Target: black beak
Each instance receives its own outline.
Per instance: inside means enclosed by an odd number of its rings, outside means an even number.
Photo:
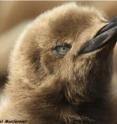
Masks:
[[[81,49],[80,48],[79,54],[87,53],[98,49],[101,48],[107,44],[111,42],[113,42],[114,46],[117,40],[117,18],[116,18],[112,20],[108,23],[108,24],[99,30],[93,39],[89,40],[86,44],[85,43]]]

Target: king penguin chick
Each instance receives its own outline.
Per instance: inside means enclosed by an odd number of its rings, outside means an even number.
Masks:
[[[111,77],[112,60],[113,48],[116,42],[110,39],[107,43],[108,35],[104,33],[96,35],[101,28],[107,24],[107,21],[99,11],[93,8],[79,6],[74,3],[69,3],[55,8],[42,14],[27,27],[24,32],[20,37],[16,44],[11,57],[9,68],[9,80],[4,90],[4,93],[1,99],[0,110],[0,120],[6,120],[17,121],[25,121],[26,124],[110,124],[110,116],[109,98],[108,94]]]

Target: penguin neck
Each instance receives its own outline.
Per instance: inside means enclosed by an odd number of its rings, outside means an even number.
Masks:
[[[86,101],[80,104],[78,105],[80,106],[75,107],[77,106],[73,107],[76,112],[82,116],[89,118],[90,120],[94,120],[96,123],[94,124],[99,124],[101,123],[106,124],[110,124],[111,118],[112,118],[111,115],[112,117],[111,113],[111,109],[109,103],[110,102],[109,99],[109,93],[107,92],[103,94],[105,96],[101,96],[103,92],[100,92],[98,97],[96,96],[94,97],[92,101]]]

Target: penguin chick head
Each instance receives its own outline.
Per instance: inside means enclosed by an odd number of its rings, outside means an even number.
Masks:
[[[23,34],[19,39],[16,45],[11,58],[10,69],[9,84],[14,85],[15,82],[19,82],[19,86],[24,85],[36,88],[36,89],[40,89],[41,85],[46,84],[44,85],[50,84],[49,86],[54,88],[56,90],[53,92],[57,92],[61,89],[63,94],[68,101],[75,104],[88,100],[88,101],[92,100],[96,98],[102,98],[106,92],[107,87],[111,78],[111,71],[112,51],[114,45],[110,42],[105,45],[98,44],[99,47],[94,49],[88,52],[80,52],[89,41],[95,37],[97,32],[107,23],[103,16],[100,12],[93,8],[79,6],[74,3],[69,3],[71,4],[66,4],[46,12],[41,15],[34,21],[27,28]],[[54,81],[54,86],[52,84]],[[97,42],[101,42],[100,40]],[[15,84],[18,85],[18,83]]]

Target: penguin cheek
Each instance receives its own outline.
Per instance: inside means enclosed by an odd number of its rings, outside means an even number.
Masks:
[[[87,71],[90,67],[91,60],[89,59],[88,61],[87,58],[80,58],[82,59],[78,59],[74,64],[74,72],[76,76],[80,76],[86,74]]]
[[[43,67],[45,71],[49,76],[49,74],[53,74],[57,73],[60,69],[60,62],[61,60],[54,57],[50,54],[45,54],[47,55],[42,56],[41,61]]]

